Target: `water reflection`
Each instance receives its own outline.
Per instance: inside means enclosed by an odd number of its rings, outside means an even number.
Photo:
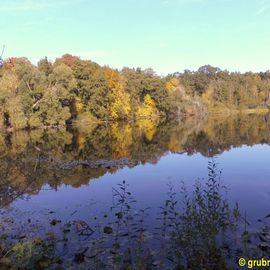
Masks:
[[[163,156],[170,152],[175,153],[186,153],[190,155],[197,153],[210,157],[220,154],[226,150],[243,145],[270,143],[270,124],[268,115],[237,115],[228,117],[211,116],[207,119],[188,118],[179,123],[157,123],[146,120],[134,123],[113,123],[109,125],[101,125],[82,127],[70,127],[65,130],[58,130],[54,129],[46,130],[23,131],[12,133],[0,133],[0,206],[6,206],[19,197],[38,193],[45,184],[56,190],[62,184],[78,187],[88,184],[92,179],[96,179],[107,173],[114,173],[118,170],[127,166],[131,168],[139,164],[149,163],[154,164]]]
[[[62,224],[62,220],[49,218],[50,233],[43,233],[44,228],[49,225],[30,219],[18,234],[18,224],[14,224],[13,220],[3,220],[0,224],[5,235],[3,245],[0,249],[0,265],[22,267],[26,269],[43,269],[59,267],[75,269],[222,269],[229,269],[238,255],[242,254],[242,245],[231,245],[233,241],[239,239],[239,234],[235,234],[234,240],[231,238],[236,231],[241,216],[237,207],[230,207],[226,194],[226,189],[220,180],[220,173],[215,162],[211,160],[208,165],[208,180],[196,182],[190,194],[184,185],[175,187],[169,184],[167,197],[156,216],[154,228],[147,223],[150,208],[138,208],[136,197],[130,192],[128,184],[124,181],[113,189],[113,200],[110,208],[103,215],[85,220],[72,220]],[[23,217],[19,217],[19,223],[23,224]],[[17,240],[14,244],[11,239]],[[33,233],[36,229],[37,236]],[[6,254],[1,258],[1,253]],[[14,232],[11,227],[15,227]]]
[[[232,205],[228,198],[228,189],[221,180],[222,172],[213,158],[208,163],[208,176],[206,180],[198,180],[189,190],[185,183],[175,186],[168,183],[167,196],[157,212],[150,208],[139,208],[137,195],[130,192],[130,185],[125,181],[113,187],[112,193],[113,201],[106,211],[94,217],[91,212],[85,220],[72,219],[65,221],[55,216],[53,211],[48,212],[47,219],[38,220],[37,216],[21,214],[21,211],[10,214],[4,211],[0,211],[4,218],[0,218],[0,269],[145,269],[207,269],[211,270],[228,269],[238,269],[238,262],[239,258],[258,260],[262,258],[268,259],[270,254],[270,238],[269,213],[257,221],[260,225],[258,229],[253,228],[247,219],[246,213],[236,204]],[[148,223],[148,220],[153,218],[149,213],[154,211],[154,223]]]

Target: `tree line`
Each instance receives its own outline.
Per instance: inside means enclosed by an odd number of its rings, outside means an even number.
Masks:
[[[4,65],[0,70],[0,128],[21,129],[63,125],[74,122],[123,121],[128,121],[138,119],[153,119],[158,120],[168,118],[182,117],[186,115],[201,115],[210,110],[214,111],[220,108],[239,109],[247,108],[268,107],[270,86],[270,72],[260,73],[230,73],[211,66],[203,66],[196,72],[186,71],[182,73],[176,73],[163,77],[156,75],[152,69],[139,69],[123,68],[120,72],[107,66],[103,67],[89,60],[82,60],[78,57],[66,54],[51,63],[46,57],[38,62],[37,66],[33,65],[27,58],[11,58],[5,61]]]

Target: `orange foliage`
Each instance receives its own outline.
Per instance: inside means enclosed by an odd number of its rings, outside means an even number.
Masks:
[[[68,54],[64,54],[61,58],[57,58],[55,61],[55,65],[57,65],[64,64],[72,68],[72,67],[76,66],[75,65],[80,59],[79,57]]]

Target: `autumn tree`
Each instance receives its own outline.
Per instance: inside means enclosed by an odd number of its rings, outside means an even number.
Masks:
[[[130,104],[130,96],[125,90],[125,83],[124,79],[118,72],[111,69],[107,67],[104,70],[105,77],[108,82],[108,86],[111,92],[112,102],[110,105],[111,117],[114,119],[126,119],[130,118],[131,107]]]

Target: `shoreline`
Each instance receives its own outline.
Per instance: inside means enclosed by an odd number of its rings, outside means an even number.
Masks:
[[[143,117],[135,119],[129,120],[128,119],[122,120],[89,120],[87,119],[73,120],[69,123],[57,125],[46,125],[35,127],[30,127],[18,129],[11,127],[0,127],[0,132],[5,132],[10,133],[18,131],[26,131],[39,130],[60,129],[66,127],[80,127],[85,125],[89,126],[90,125],[109,124],[116,123],[134,123],[142,121],[148,120],[155,122],[160,122],[160,117]],[[228,116],[240,114],[266,114],[270,113],[270,108],[258,108],[250,109],[246,108],[242,109],[235,109],[216,107],[208,109],[206,114],[202,115],[198,114],[187,115],[187,114],[180,118],[174,117],[169,120],[179,120],[184,119],[189,117],[194,118],[194,117],[199,118],[207,116],[217,115],[222,116]],[[167,118],[163,118],[163,120],[165,119]]]

